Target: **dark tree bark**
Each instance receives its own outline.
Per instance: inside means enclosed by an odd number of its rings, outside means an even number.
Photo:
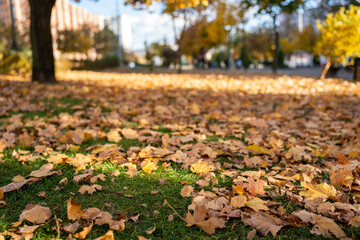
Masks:
[[[32,73],[32,81],[36,81],[46,83],[52,83],[56,82],[55,75],[53,50],[51,30],[51,21],[50,23],[51,13],[52,9],[55,4],[56,0],[29,0],[31,15],[31,36],[32,58],[33,62]]]
[[[279,45],[279,34],[278,29],[276,23],[277,16],[275,15],[273,16],[274,32],[274,36],[275,46],[273,58],[272,69],[273,74],[275,74],[277,73],[278,63]]]

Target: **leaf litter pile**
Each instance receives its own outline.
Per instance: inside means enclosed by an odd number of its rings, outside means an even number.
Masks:
[[[339,80],[320,81],[308,78],[224,75],[218,74],[160,74],[154,75],[81,72],[70,72],[59,75],[61,81],[56,86],[3,79],[0,84],[0,239],[111,239],[124,238],[141,239],[178,238],[180,233],[187,238],[260,238],[280,235],[285,238],[317,238],[360,239],[360,137],[360,109],[359,104],[360,84]],[[147,191],[149,202],[143,202],[138,206],[150,209],[147,215],[131,207],[141,196],[135,194]],[[150,181],[155,178],[154,189],[146,189],[146,181]],[[145,231],[136,229],[145,224],[152,226]],[[188,177],[172,178],[172,173]],[[130,188],[140,180],[131,193]],[[126,210],[122,203],[130,205]]]

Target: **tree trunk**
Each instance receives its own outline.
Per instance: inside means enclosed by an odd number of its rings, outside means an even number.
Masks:
[[[33,62],[32,73],[32,81],[36,81],[46,83],[52,83],[56,82],[55,76],[54,61],[51,30],[51,24],[50,20],[51,16],[51,12],[56,0],[29,0],[31,15],[31,36],[32,58]]]
[[[324,80],[327,73],[331,65],[331,59],[329,58],[327,58],[327,60],[326,64],[323,69],[321,73],[320,78],[322,80]]]
[[[274,17],[273,15],[274,32],[274,36],[275,46],[273,58],[272,69],[273,74],[276,74],[277,72],[278,64],[278,60],[279,42],[279,34],[276,23],[277,16],[275,15]]]

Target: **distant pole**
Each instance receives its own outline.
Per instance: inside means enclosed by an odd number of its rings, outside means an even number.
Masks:
[[[11,46],[12,50],[13,50],[17,51],[18,49],[16,36],[16,32],[15,21],[14,11],[13,0],[10,0],[10,9],[12,24],[11,22],[12,36],[12,48]]]
[[[120,0],[118,0],[114,3],[116,3],[116,11],[117,29],[117,34],[118,48],[119,66],[120,68],[122,65],[122,58],[123,60],[122,53],[122,44],[121,27],[121,23],[120,6]]]

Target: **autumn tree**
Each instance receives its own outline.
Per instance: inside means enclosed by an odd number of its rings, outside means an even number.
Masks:
[[[279,16],[283,13],[292,13],[299,9],[301,5],[302,7],[306,0],[290,0],[286,1],[280,0],[243,0],[244,4],[248,7],[258,6],[258,14],[265,14],[269,15],[272,19],[273,25],[274,45],[273,50],[274,48],[273,55],[273,62],[272,67],[273,73],[277,73],[278,61],[277,63],[279,51],[279,39],[280,41],[279,35],[278,24]]]
[[[321,74],[320,79],[324,79],[332,63],[338,63],[342,62],[345,63],[347,57],[355,57],[360,55],[360,7],[350,6],[349,9],[342,8],[336,13],[332,13],[328,14],[327,18],[322,22],[318,22],[318,27],[320,32],[320,36],[316,48],[318,52],[326,57],[327,61],[326,65],[325,65]]]
[[[37,81],[45,83],[52,83],[56,82],[54,66],[54,59],[51,29],[51,13],[56,1],[57,0],[28,0],[30,7],[30,17],[31,21],[30,34],[33,63],[32,72],[32,81]],[[208,0],[202,0],[164,0],[164,2],[173,4],[175,8],[179,8],[194,7],[200,5],[208,5]],[[154,2],[151,0],[128,0],[127,2],[133,5],[149,5]],[[74,0],[79,1],[81,0]]]

